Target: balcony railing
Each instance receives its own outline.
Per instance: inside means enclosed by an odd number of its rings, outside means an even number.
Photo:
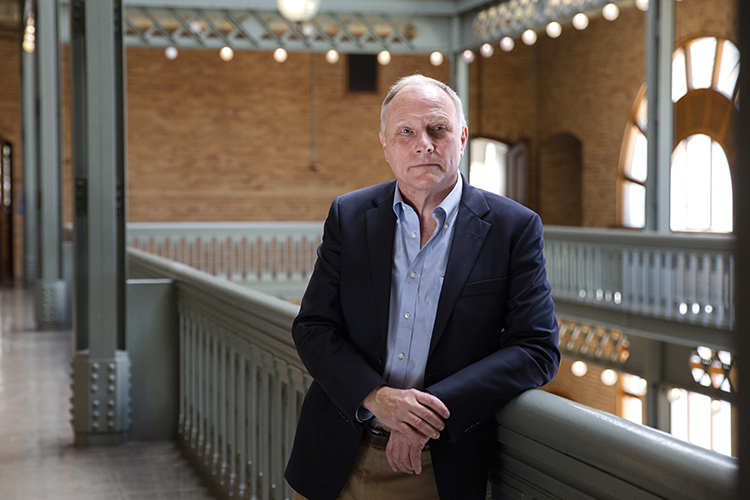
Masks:
[[[179,431],[184,451],[220,497],[258,498],[276,500],[291,498],[291,492],[282,475],[292,442],[296,421],[310,378],[296,354],[289,329],[298,307],[174,261],[132,248],[129,252],[129,269],[133,278],[168,278],[176,282],[179,317],[180,362]],[[533,390],[514,400],[498,413],[498,447],[489,480],[502,498],[542,498],[675,499],[730,498],[737,477],[737,461],[677,440],[672,436]]]
[[[730,236],[691,234],[658,235],[639,231],[557,227],[544,228],[548,276],[559,314],[588,318],[595,322],[607,322],[606,316],[617,319],[620,328],[630,326],[678,343],[687,340],[694,341],[703,334],[711,337],[715,346],[728,349],[731,345],[730,335],[734,322],[734,239]]]
[[[734,322],[734,272],[733,237],[723,235],[685,234],[659,235],[638,231],[546,226],[545,231],[547,270],[559,316],[619,328],[628,327],[632,332],[673,342],[694,344],[709,338],[711,347],[731,349],[730,333]],[[322,235],[322,222],[257,222],[250,223],[128,223],[128,244],[224,278],[250,285],[262,291],[285,297],[300,296],[312,271],[316,257],[315,251]]]

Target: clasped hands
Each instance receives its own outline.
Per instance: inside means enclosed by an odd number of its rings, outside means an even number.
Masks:
[[[441,400],[429,393],[413,389],[403,390],[386,386],[382,386],[373,390],[363,402],[363,406],[372,413],[384,425],[392,430],[386,449],[386,455],[391,468],[396,472],[420,474],[422,470],[421,459],[421,452],[429,439],[437,439],[445,426],[443,420],[450,416],[449,410]]]

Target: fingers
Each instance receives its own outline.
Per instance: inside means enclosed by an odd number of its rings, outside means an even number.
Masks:
[[[415,391],[417,401],[421,404],[435,412],[438,415],[444,419],[450,418],[450,412],[445,404],[440,399],[429,393],[420,391]]]
[[[380,422],[407,435],[411,440],[415,440],[414,433],[420,434],[425,438],[438,439],[440,431],[444,428],[443,418],[447,418],[450,414],[443,402],[433,395],[413,389],[407,390],[396,389],[385,386],[381,386],[373,391],[362,404],[375,415]],[[427,439],[423,439],[421,444],[424,445]]]
[[[392,431],[386,449],[386,456],[390,466],[394,472],[400,472],[410,474],[420,474],[422,470],[421,459],[422,450],[423,446],[416,444],[410,440],[408,436],[397,431]]]

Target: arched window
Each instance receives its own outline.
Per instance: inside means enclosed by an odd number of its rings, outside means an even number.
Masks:
[[[469,179],[470,184],[493,193],[505,196],[507,195],[506,184],[507,177],[506,172],[506,156],[509,148],[507,144],[491,139],[478,137],[470,140],[470,156]]]
[[[739,72],[739,52],[733,42],[713,37],[702,37],[687,42],[674,50],[672,72],[672,99],[675,104],[675,148],[672,156],[671,179],[670,226],[673,231],[694,231],[731,232],[733,227],[731,167],[736,149],[733,133],[739,102],[739,90],[737,84]],[[621,221],[625,227],[643,227],[645,223],[645,211],[647,167],[647,104],[644,86],[639,90],[624,143],[623,166],[620,179]]]

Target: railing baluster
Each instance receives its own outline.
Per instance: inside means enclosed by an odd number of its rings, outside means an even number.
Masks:
[[[247,377],[247,358],[246,356],[247,348],[238,354],[239,362],[237,381],[238,384],[236,396],[237,402],[237,438],[235,446],[237,451],[235,459],[233,461],[236,465],[238,476],[238,498],[244,498],[247,484],[247,440],[246,435],[247,415],[246,411],[247,403],[247,391],[246,387]]]

